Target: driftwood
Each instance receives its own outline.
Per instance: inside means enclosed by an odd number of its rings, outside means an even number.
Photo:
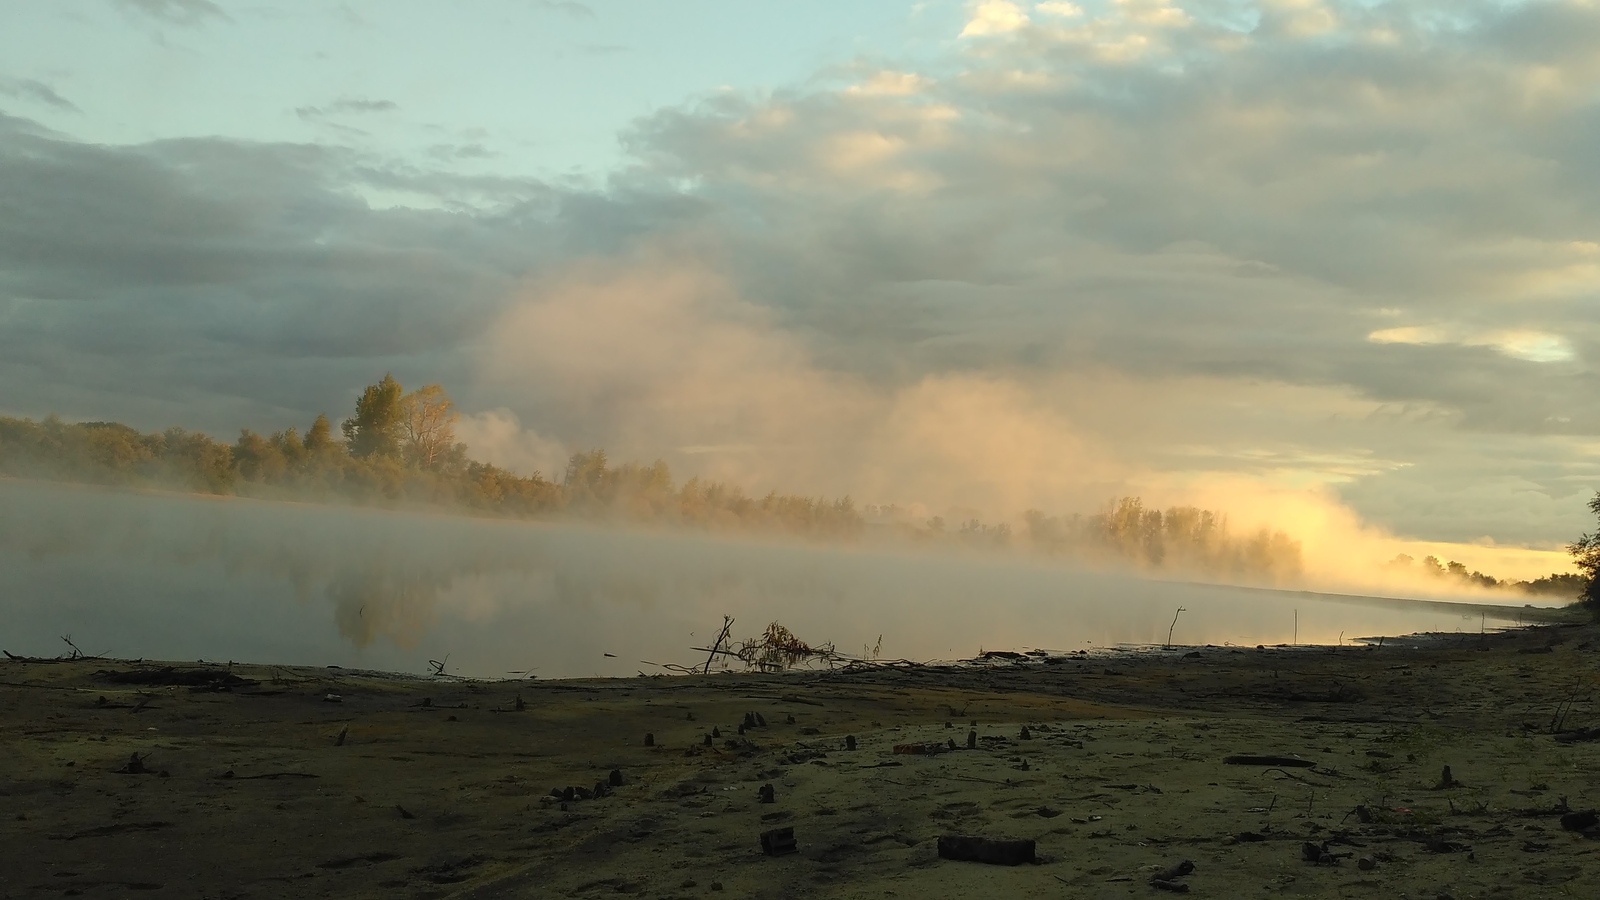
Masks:
[[[166,666],[158,668],[144,668],[119,671],[115,670],[101,670],[94,673],[96,677],[111,683],[153,686],[188,686],[195,692],[224,692],[243,687],[256,687],[259,681],[244,678],[223,669],[209,668],[181,668]]]
[[[175,823],[164,821],[120,823],[91,828],[65,835],[52,835],[51,840],[73,841],[84,838],[108,836],[138,831],[153,831],[173,827]]]
[[[1600,727],[1596,727],[1560,733],[1555,735],[1555,741],[1562,743],[1569,743],[1584,742],[1600,740]]]
[[[1262,755],[1237,755],[1226,757],[1223,762],[1229,765],[1238,765],[1299,768],[1311,768],[1317,766],[1316,762],[1293,757]]]
[[[1568,813],[1561,817],[1561,825],[1564,830],[1573,831],[1586,831],[1600,825],[1600,814],[1593,810]]]
[[[303,778],[314,779],[320,777],[316,774],[300,772],[274,772],[242,776],[236,775],[233,769],[228,769],[216,777],[220,779],[229,780],[275,780],[285,778]]]
[[[945,859],[1012,866],[1036,862],[1036,843],[1030,839],[1014,840],[955,835],[938,837],[938,857]]]

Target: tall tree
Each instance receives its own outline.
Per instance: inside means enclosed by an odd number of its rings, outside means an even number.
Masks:
[[[355,416],[343,422],[342,427],[350,453],[358,457],[383,456],[398,456],[401,449],[403,422],[402,403],[403,389],[391,374],[387,373],[379,383],[368,386],[357,401]]]
[[[420,468],[438,471],[451,457],[456,444],[453,425],[459,417],[442,386],[433,383],[403,396],[400,402],[401,424],[400,430],[403,452],[407,461]]]

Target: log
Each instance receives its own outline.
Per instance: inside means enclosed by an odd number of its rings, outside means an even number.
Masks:
[[[1600,824],[1600,814],[1593,810],[1568,813],[1562,816],[1560,821],[1563,829],[1569,831],[1586,831]]]
[[[1600,728],[1588,728],[1556,734],[1555,741],[1562,743],[1574,743],[1600,740]]]
[[[1314,761],[1301,759],[1294,757],[1263,755],[1236,755],[1226,757],[1223,763],[1231,765],[1239,765],[1277,767],[1312,768],[1318,764]]]
[[[1036,842],[1029,839],[993,839],[977,836],[941,836],[938,840],[938,857],[945,859],[977,862],[989,864],[1013,866],[1036,861]]]

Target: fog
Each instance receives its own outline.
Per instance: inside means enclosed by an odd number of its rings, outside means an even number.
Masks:
[[[66,634],[85,652],[113,656],[351,666],[425,672],[430,659],[445,661],[450,673],[489,677],[525,672],[542,677],[660,673],[660,663],[695,664],[727,614],[735,617],[734,638],[751,637],[778,620],[811,643],[833,642],[843,654],[861,654],[881,639],[883,657],[928,660],[969,657],[984,649],[1081,649],[1162,642],[1179,606],[1175,643],[1322,643],[1423,629],[1474,632],[1505,622],[1447,605],[1378,601],[1150,580],[980,555],[946,555],[493,520],[419,513],[0,481],[0,647],[16,654],[56,655]]]

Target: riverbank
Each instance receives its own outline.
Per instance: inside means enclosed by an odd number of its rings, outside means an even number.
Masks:
[[[1600,806],[1600,742],[1559,740],[1556,732],[1600,725],[1595,695],[1600,627],[1567,624],[1357,648],[1191,648],[1170,652],[1059,656],[953,667],[886,667],[827,673],[509,682],[428,680],[346,670],[83,660],[0,662],[1,896],[342,897],[819,897],[1144,897],[1157,870],[1190,860],[1189,893],[1218,897],[1557,896],[1588,892],[1600,874],[1600,842],[1563,828],[1560,812]],[[1038,863],[1011,867],[940,859],[938,837],[955,834],[1034,840]],[[761,833],[791,827],[798,852],[764,856]],[[1237,756],[1282,756],[1268,765],[1229,764]]]

